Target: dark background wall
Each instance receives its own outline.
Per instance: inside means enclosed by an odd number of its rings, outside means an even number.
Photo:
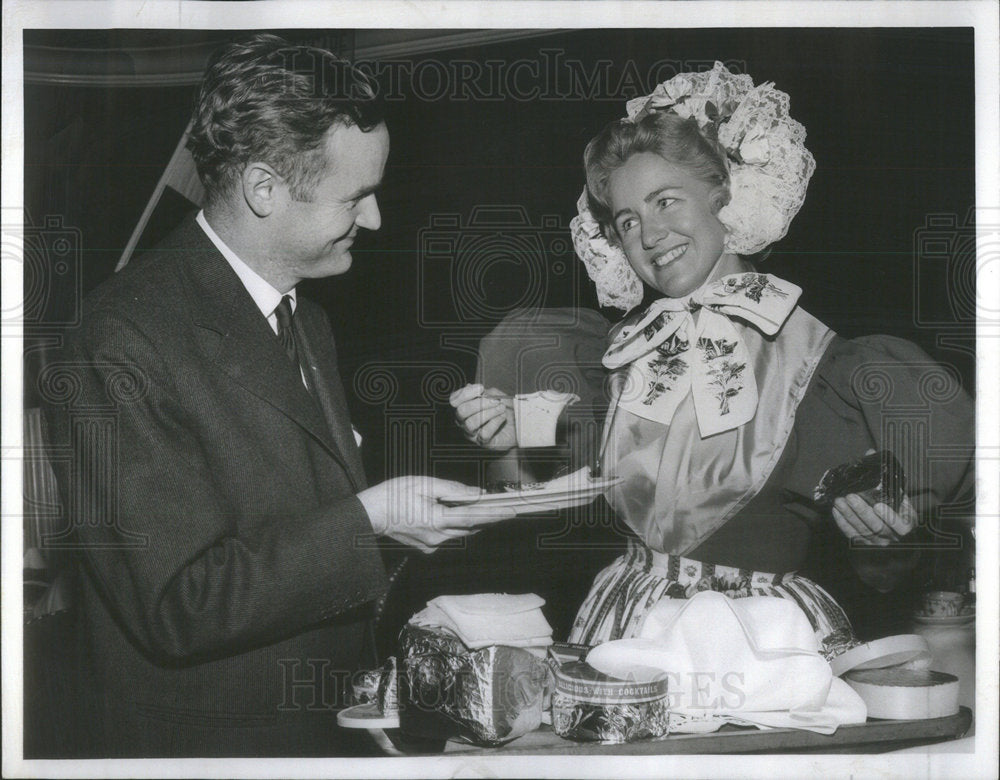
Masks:
[[[793,116],[805,125],[817,166],[805,205],[763,268],[804,287],[801,305],[847,337],[882,332],[909,338],[956,369],[971,390],[974,382],[973,241],[967,219],[975,202],[973,30],[952,29],[584,30],[409,57],[379,71],[390,94],[389,116],[392,150],[381,200],[383,228],[358,240],[350,274],[308,285],[307,293],[323,302],[334,324],[355,425],[365,435],[365,461],[372,480],[422,467],[440,474],[468,474],[471,454],[463,449],[443,402],[448,390],[473,378],[476,340],[507,310],[516,305],[598,306],[582,266],[572,258],[567,229],[583,182],[582,148],[604,123],[623,114],[623,100],[650,92],[657,82],[677,72],[707,68],[715,58],[791,94]],[[50,253],[26,268],[26,285],[44,282],[45,298],[36,308],[37,332],[58,335],[59,322],[71,322],[78,297],[109,276],[189,117],[194,87],[87,87],[25,83],[25,198],[32,231],[54,216],[79,244],[78,260],[57,272]],[[564,631],[596,568],[611,558],[618,538],[607,529],[576,527],[565,537],[566,518],[531,518],[486,531],[464,547],[410,560],[406,576],[410,585],[399,616],[441,591],[535,590],[548,597],[557,631]],[[166,200],[146,243],[180,213],[182,202]],[[399,434],[431,445],[407,460],[396,445]],[[72,33],[25,33],[26,45],[72,40]],[[469,225],[474,213],[495,223],[485,234]],[[475,74],[480,73],[461,86],[455,74]],[[542,544],[545,534],[562,542]]]

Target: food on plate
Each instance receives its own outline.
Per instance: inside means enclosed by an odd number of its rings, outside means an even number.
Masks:
[[[357,676],[353,684],[353,699],[355,705],[364,704],[375,704],[380,712],[384,715],[398,714],[397,677],[397,663],[395,657],[390,657],[379,669],[362,671]]]
[[[515,492],[527,490],[539,490],[546,487],[546,482],[523,482],[515,480],[496,480],[488,482],[485,489],[488,494],[494,494]]]

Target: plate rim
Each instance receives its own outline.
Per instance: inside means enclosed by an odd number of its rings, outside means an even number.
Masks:
[[[387,715],[378,710],[378,705],[374,701],[350,706],[337,713],[337,724],[343,728],[366,729],[376,729],[399,728],[399,714]],[[379,713],[379,717],[364,719],[353,717],[352,713],[358,713],[373,710]]]
[[[515,501],[519,503],[536,500],[540,503],[550,503],[563,499],[580,497],[591,494],[599,495],[622,481],[623,477],[602,478],[600,484],[592,485],[581,488],[562,489],[554,492],[548,492],[544,489],[498,493],[483,493],[476,496],[456,495],[450,495],[438,496],[436,500],[440,503],[455,506],[487,503],[494,504],[502,502]]]
[[[930,616],[915,614],[912,615],[912,619],[919,623],[927,625],[962,625],[974,621],[976,616],[975,612],[963,615]]]

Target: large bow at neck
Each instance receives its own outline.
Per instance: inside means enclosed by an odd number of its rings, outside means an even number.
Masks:
[[[752,361],[740,330],[730,318],[742,319],[768,336],[776,333],[793,310],[802,289],[772,275],[751,272],[726,276],[706,284],[686,298],[664,298],[653,302],[634,325],[622,327],[603,357],[603,365],[612,370],[631,363],[618,403],[623,408],[641,417],[669,425],[679,405],[691,390],[701,437],[733,429],[751,420],[757,411],[758,395]]]

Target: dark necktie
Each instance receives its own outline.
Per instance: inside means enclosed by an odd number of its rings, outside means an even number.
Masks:
[[[285,295],[274,311],[277,321],[277,333],[279,340],[296,369],[300,369],[292,319],[291,296]]]

